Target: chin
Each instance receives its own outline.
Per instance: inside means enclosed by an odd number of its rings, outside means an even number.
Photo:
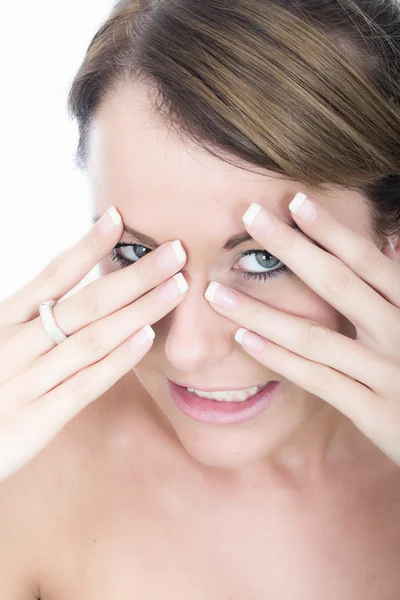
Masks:
[[[182,413],[172,401],[163,383],[155,384],[155,376],[147,382],[138,376],[142,384],[162,414],[164,426],[166,422],[169,430],[179,442],[189,456],[198,463],[207,467],[225,469],[239,469],[256,463],[267,462],[272,458],[272,453],[284,446],[321,408],[322,401],[315,398],[311,399],[308,393],[293,384],[286,386],[281,384],[279,393],[269,407],[254,418],[242,423],[222,425],[200,422]]]
[[[289,409],[282,400],[282,406],[277,405],[275,410],[262,418],[241,426],[218,427],[195,423],[189,423],[185,420],[167,415],[176,435],[187,453],[197,462],[208,467],[227,469],[239,469],[257,463],[268,462],[272,457],[273,453],[284,446],[309,420],[311,416],[309,412],[305,413],[293,406]]]
[[[257,439],[254,435],[250,438],[241,434],[231,435],[223,441],[221,433],[217,438],[215,435],[202,435],[197,438],[185,431],[180,431],[176,429],[176,433],[187,454],[198,463],[209,468],[226,469],[236,470],[267,459],[279,444],[279,442],[266,444],[264,439]]]

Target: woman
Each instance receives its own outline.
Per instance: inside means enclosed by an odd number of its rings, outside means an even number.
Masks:
[[[95,225],[80,243],[51,262],[44,272],[1,305],[0,598],[78,599],[273,600],[396,600],[400,590],[400,241],[399,5],[389,0],[225,0],[137,1],[119,1],[91,44],[71,87],[68,106],[80,129],[77,163],[89,180]],[[99,261],[102,277],[67,299],[59,302]]]

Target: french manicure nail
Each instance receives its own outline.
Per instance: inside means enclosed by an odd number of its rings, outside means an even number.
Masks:
[[[226,309],[231,310],[236,306],[238,302],[238,298],[234,292],[228,289],[220,284],[216,282],[211,282],[207,289],[205,293],[205,298],[210,302],[216,304],[222,308]]]
[[[178,273],[160,288],[159,293],[161,300],[168,302],[173,302],[180,298],[181,296],[185,294],[188,289],[188,285],[184,277],[181,273]]]
[[[303,219],[308,222],[312,222],[316,221],[318,215],[318,211],[316,206],[306,195],[302,193],[298,193],[293,199],[289,206],[289,208],[294,214],[298,215]]]
[[[155,340],[155,333],[151,326],[147,325],[132,336],[129,342],[129,348],[131,352],[135,353],[139,350],[141,346],[148,344],[150,340]]]
[[[249,227],[251,227],[256,230],[263,233],[272,233],[275,229],[276,222],[274,216],[271,214],[260,205],[256,203],[253,203],[242,217],[242,221]]]
[[[235,340],[245,348],[252,352],[256,353],[261,352],[265,349],[267,342],[261,337],[251,332],[244,328],[240,328],[236,333]]]
[[[174,268],[180,265],[186,261],[186,253],[182,246],[181,242],[178,239],[160,250],[156,258],[156,263],[159,268],[165,270],[169,270]]]
[[[112,206],[103,216],[100,220],[98,225],[100,233],[103,237],[107,237],[113,233],[115,229],[119,227],[122,221],[121,216],[115,206]]]

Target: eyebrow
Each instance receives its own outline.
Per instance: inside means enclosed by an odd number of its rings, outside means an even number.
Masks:
[[[158,247],[162,244],[157,243],[154,239],[124,224],[124,231],[131,237],[141,245],[148,247]],[[230,237],[223,247],[223,250],[227,252],[244,243],[253,240],[252,236],[247,231],[244,233],[240,233]],[[295,222],[290,222],[284,221],[286,225],[287,225],[294,230],[305,235],[304,233]],[[95,216],[92,220],[93,225],[99,221],[101,217]]]

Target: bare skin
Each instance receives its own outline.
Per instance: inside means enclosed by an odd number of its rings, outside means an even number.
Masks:
[[[150,399],[142,392],[141,403],[122,393],[135,388],[134,377],[128,376],[106,394],[79,414],[33,462],[3,484],[0,497],[2,542],[0,546],[1,563],[11,565],[1,576],[0,591],[5,599],[19,589],[21,600],[113,599],[124,600],[129,598],[195,600],[299,599],[396,600],[400,583],[400,477],[398,468],[347,422],[341,431],[346,431],[346,456],[325,463],[323,469],[308,464],[284,465],[271,455],[269,468],[264,469],[263,477],[240,481],[231,473],[206,468],[193,461],[147,407]]]
[[[148,600],[397,600],[400,587],[400,470],[338,411],[255,362],[232,340],[237,327],[211,310],[203,295],[209,281],[217,277],[251,296],[292,313],[317,319],[334,329],[353,336],[352,325],[295,277],[262,283],[246,281],[231,270],[238,248],[228,256],[220,250],[228,237],[241,231],[241,217],[251,200],[262,199],[281,216],[288,214],[286,201],[303,188],[279,179],[265,180],[180,146],[144,120],[145,95],[138,92],[128,97],[119,95],[97,121],[88,173],[95,215],[100,215],[115,202],[126,224],[161,242],[181,239],[190,258],[183,272],[189,284],[188,296],[172,314],[153,325],[157,337],[148,355],[113,388],[78,414],[32,462],[0,485],[0,598],[24,600],[125,600],[137,597]],[[227,385],[238,389],[273,379],[281,380],[282,390],[274,405],[247,425],[225,427],[200,424],[180,413],[165,393],[165,376],[199,389]],[[369,228],[361,197],[342,191],[335,196],[317,197],[344,221],[365,234]],[[118,268],[108,257],[100,263],[103,276]],[[253,241],[242,244],[241,250],[259,247]],[[137,244],[125,234],[121,240]]]

